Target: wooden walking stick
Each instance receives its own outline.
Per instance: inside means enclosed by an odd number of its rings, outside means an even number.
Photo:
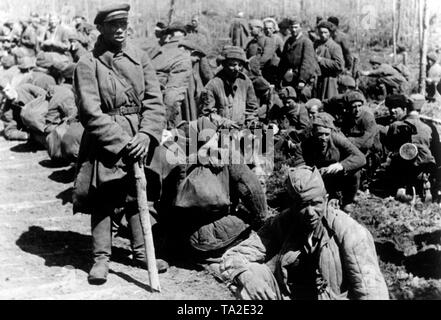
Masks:
[[[143,233],[146,256],[149,276],[150,286],[154,291],[160,292],[161,290],[159,280],[158,272],[156,264],[155,249],[154,247],[152,231],[147,199],[147,182],[143,168],[143,164],[139,162],[135,162],[133,166],[134,176],[136,181],[137,201]]]

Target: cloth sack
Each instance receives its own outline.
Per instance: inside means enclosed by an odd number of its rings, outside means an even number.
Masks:
[[[182,181],[178,187],[177,195],[174,202],[174,206],[181,208],[197,208],[200,210],[212,212],[222,212],[229,208],[230,204],[229,183],[229,176],[228,167],[226,166],[220,169],[216,169],[206,166],[195,166],[187,176]]]
[[[46,125],[46,120],[45,118],[48,112],[48,108],[49,104],[47,100],[46,102],[45,96],[40,96],[26,104],[22,109],[21,114],[22,121],[25,126],[31,130],[41,133],[45,133],[44,132]]]

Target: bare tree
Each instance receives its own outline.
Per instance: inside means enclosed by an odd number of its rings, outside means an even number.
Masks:
[[[393,46],[393,62],[396,63],[396,55],[397,51],[396,38],[396,22],[395,24],[396,18],[396,0],[393,0],[392,3],[392,22]]]
[[[428,46],[428,42],[429,30],[428,31],[429,23],[429,14],[427,0],[420,0],[420,29],[421,33],[420,40],[420,61],[419,80],[419,84],[418,89],[421,94],[425,95],[426,91],[426,78],[427,58],[426,60]]]
[[[170,8],[168,14],[168,23],[170,24],[172,21],[175,11],[176,5],[175,0],[170,0]]]

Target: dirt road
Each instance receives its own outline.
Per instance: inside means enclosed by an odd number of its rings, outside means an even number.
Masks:
[[[27,145],[20,142],[9,142],[0,137],[0,299],[131,299],[217,299],[222,300],[234,299],[227,287],[217,281],[205,271],[198,271],[172,266],[167,273],[159,275],[162,289],[161,294],[149,292],[147,271],[130,266],[129,257],[130,253],[128,240],[117,237],[113,244],[111,270],[106,284],[101,286],[92,286],[87,283],[87,273],[90,267],[91,245],[89,215],[72,215],[71,192],[73,173],[71,167],[53,167],[45,150],[34,150]]]
[[[6,141],[0,137],[0,299],[131,299],[156,299],[233,300],[233,296],[225,285],[217,281],[207,271],[174,266],[160,276],[162,290],[161,294],[149,292],[147,272],[130,266],[129,240],[118,237],[113,241],[111,270],[107,283],[102,286],[92,286],[87,283],[87,273],[91,265],[91,244],[89,215],[72,215],[71,192],[74,171],[70,166],[56,167],[50,162],[46,150],[32,150],[27,144]],[[354,218],[368,227],[375,239],[381,268],[386,279],[392,299],[441,299],[441,208],[437,205],[418,205],[412,210],[408,204],[401,204],[392,199],[382,199],[371,196],[363,196],[359,198]]]

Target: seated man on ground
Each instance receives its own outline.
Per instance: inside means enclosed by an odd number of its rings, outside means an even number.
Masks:
[[[360,170],[366,163],[366,159],[362,152],[355,146],[342,134],[337,132],[333,121],[333,117],[326,113],[319,113],[312,122],[313,126],[311,136],[301,143],[302,155],[306,165],[317,167],[322,175],[327,189],[331,198],[338,199],[344,210],[348,212],[352,210],[352,204],[359,188],[360,178]]]
[[[252,229],[257,229],[262,225],[268,214],[265,195],[257,177],[245,163],[235,163],[229,155],[220,159],[212,154],[219,155],[223,152],[218,147],[218,142],[216,138],[217,127],[206,117],[202,117],[179,128],[183,129],[176,132],[177,144],[175,139],[167,140],[162,146],[158,160],[162,177],[162,189],[159,204],[159,221],[166,235],[166,249],[172,258],[177,253],[185,258],[192,257],[193,261],[203,263],[216,261],[224,253],[226,249],[246,238]],[[175,150],[181,152],[183,161],[171,161]],[[192,146],[196,147],[193,153]]]
[[[257,232],[252,232],[249,238],[226,252],[222,257],[220,269],[225,280],[236,285],[238,298],[249,300],[280,300],[284,299],[307,300],[317,300],[370,299],[385,300],[389,299],[387,286],[380,269],[373,238],[369,231],[346,214],[328,203],[324,183],[317,168],[302,166],[289,170],[286,188],[293,201],[292,207],[267,220],[262,228]]]

